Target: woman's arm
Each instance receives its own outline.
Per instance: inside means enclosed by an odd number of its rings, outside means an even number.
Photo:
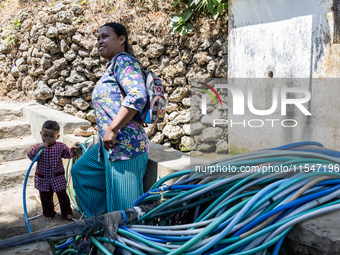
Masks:
[[[125,96],[123,101],[121,107],[108,128],[104,136],[103,140],[104,148],[107,150],[111,149],[115,146],[116,142],[117,133],[119,129],[123,128],[133,117],[138,111],[141,112],[146,104],[147,98],[147,93],[145,88],[143,75],[139,65],[134,58],[129,55],[123,55],[117,57],[117,63],[114,67],[114,75],[116,80],[120,85],[120,89],[123,89],[125,93]]]
[[[127,106],[121,106],[121,107],[117,114],[111,123],[107,130],[103,139],[103,144],[105,149],[107,150],[111,149],[115,146],[117,134],[118,130],[124,127],[133,117],[138,111],[136,109],[125,107]]]

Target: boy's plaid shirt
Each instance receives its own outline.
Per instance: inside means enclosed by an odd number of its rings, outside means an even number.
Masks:
[[[62,158],[71,158],[74,156],[68,146],[63,143],[59,142],[55,142],[54,144],[43,149],[43,151],[37,160],[37,164],[35,176],[34,180],[35,186],[39,191],[46,192],[50,191],[50,185],[52,188],[53,192],[57,192],[66,189],[67,182],[65,176],[65,170],[63,165]],[[39,143],[33,147],[27,155],[32,161],[36,155],[34,150],[43,143]]]

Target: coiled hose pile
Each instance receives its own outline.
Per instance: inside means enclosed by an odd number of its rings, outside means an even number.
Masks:
[[[134,206],[160,199],[161,204],[151,211],[145,214],[135,222],[118,228],[118,237],[114,240],[101,237],[90,237],[92,243],[105,254],[111,254],[103,245],[106,241],[114,244],[121,254],[215,254],[274,254],[278,254],[282,243],[287,233],[298,223],[307,219],[340,209],[340,152],[326,149],[320,144],[315,142],[303,142],[284,146],[268,150],[256,151],[229,157],[215,162],[207,167],[200,167],[201,171],[191,170],[180,171],[169,175],[156,182],[149,191],[142,196],[135,202]],[[76,254],[75,245],[83,237],[79,236],[73,241],[69,240],[58,244],[55,248],[58,254]],[[176,180],[173,185],[168,186],[163,183]]]

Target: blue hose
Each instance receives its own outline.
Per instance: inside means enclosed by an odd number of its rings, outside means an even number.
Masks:
[[[282,205],[263,215],[258,218],[244,227],[233,235],[232,237],[235,237],[240,235],[244,233],[268,218],[282,211],[295,206],[300,205],[312,200],[316,199],[320,197],[331,193],[340,188],[340,185],[338,185],[325,190],[321,191],[314,194],[303,197],[300,198],[286,204]]]
[[[331,185],[338,184],[340,183],[340,179],[334,179],[332,180],[326,180],[318,183],[314,186],[326,186]]]
[[[265,193],[269,190],[271,190],[278,186],[282,181],[283,180],[279,180],[267,186],[260,191],[251,198],[241,210],[232,220],[225,229],[224,229],[218,234],[216,236],[212,241],[204,245],[195,251],[195,252],[200,253],[202,253],[206,251],[212,247],[216,244],[225,236],[229,233],[229,232],[239,221],[255,202]],[[188,253],[191,254],[193,253]]]
[[[56,252],[58,250],[59,250],[63,249],[67,247],[73,243],[73,237],[72,237],[70,238],[66,241],[66,242],[55,247]]]
[[[23,201],[24,213],[26,225],[29,233],[31,233],[31,229],[29,223],[29,221],[27,213],[26,196],[26,188],[29,175],[32,168],[35,162],[41,154],[43,150],[43,148],[42,148],[35,157],[31,163],[26,174],[24,182],[23,193]]]
[[[285,236],[283,237],[275,244],[272,255],[279,255],[279,252],[282,244],[284,240]]]
[[[136,231],[132,230],[131,229],[124,226],[120,226],[118,227],[124,230],[128,231],[134,234],[144,238],[151,241],[162,243],[167,243],[168,241],[164,239],[152,237],[146,236],[148,235],[141,234]]]
[[[194,237],[196,235],[180,236],[173,236],[157,235],[147,235],[148,237],[153,238],[160,238],[167,241],[168,242],[176,242],[187,241]]]
[[[151,195],[154,193],[170,190],[187,190],[195,188],[202,186],[206,186],[202,184],[203,185],[180,185],[164,186],[160,188],[155,189],[147,192],[140,197],[134,202],[133,206],[137,206],[138,205],[147,197]]]
[[[306,141],[304,142],[300,142],[292,143],[277,147],[276,147],[268,150],[286,150],[291,149],[297,147],[303,146],[312,145],[320,147],[324,147],[321,143],[313,141]]]
[[[168,190],[170,188],[167,186],[163,186],[165,187],[155,189],[147,192],[140,197],[134,202],[133,206],[136,206],[140,204],[140,202],[141,202],[147,197],[151,195],[151,193],[159,192]]]
[[[338,157],[338,158],[340,157],[340,153],[339,151],[329,150],[322,150],[306,149],[292,149],[292,151],[300,151],[316,153],[322,154],[334,157]]]

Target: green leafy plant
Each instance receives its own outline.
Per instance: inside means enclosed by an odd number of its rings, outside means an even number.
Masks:
[[[77,23],[82,23],[86,22],[86,18],[84,17],[78,17],[76,20]]]
[[[111,5],[115,3],[115,0],[105,0],[104,3],[106,5]]]
[[[177,33],[182,36],[189,32],[193,30],[194,26],[193,25],[196,17],[198,17],[201,12],[206,11],[212,16],[215,21],[221,14],[227,11],[228,7],[227,0],[177,0],[174,4],[176,7],[180,3],[186,4],[186,8],[182,14],[176,15],[170,18],[170,22],[169,26],[172,27],[171,33],[173,34]]]
[[[12,35],[8,35],[5,40],[5,42],[4,40],[5,44],[10,43],[10,44],[14,44],[16,42],[15,38],[16,37]]]
[[[143,3],[139,2],[136,7],[138,11],[148,11],[149,9],[147,5],[147,3]]]
[[[18,19],[15,18],[13,22],[12,23],[15,27],[16,29],[20,29],[21,27],[21,25]]]
[[[190,149],[180,146],[180,151],[183,152],[190,152]]]

